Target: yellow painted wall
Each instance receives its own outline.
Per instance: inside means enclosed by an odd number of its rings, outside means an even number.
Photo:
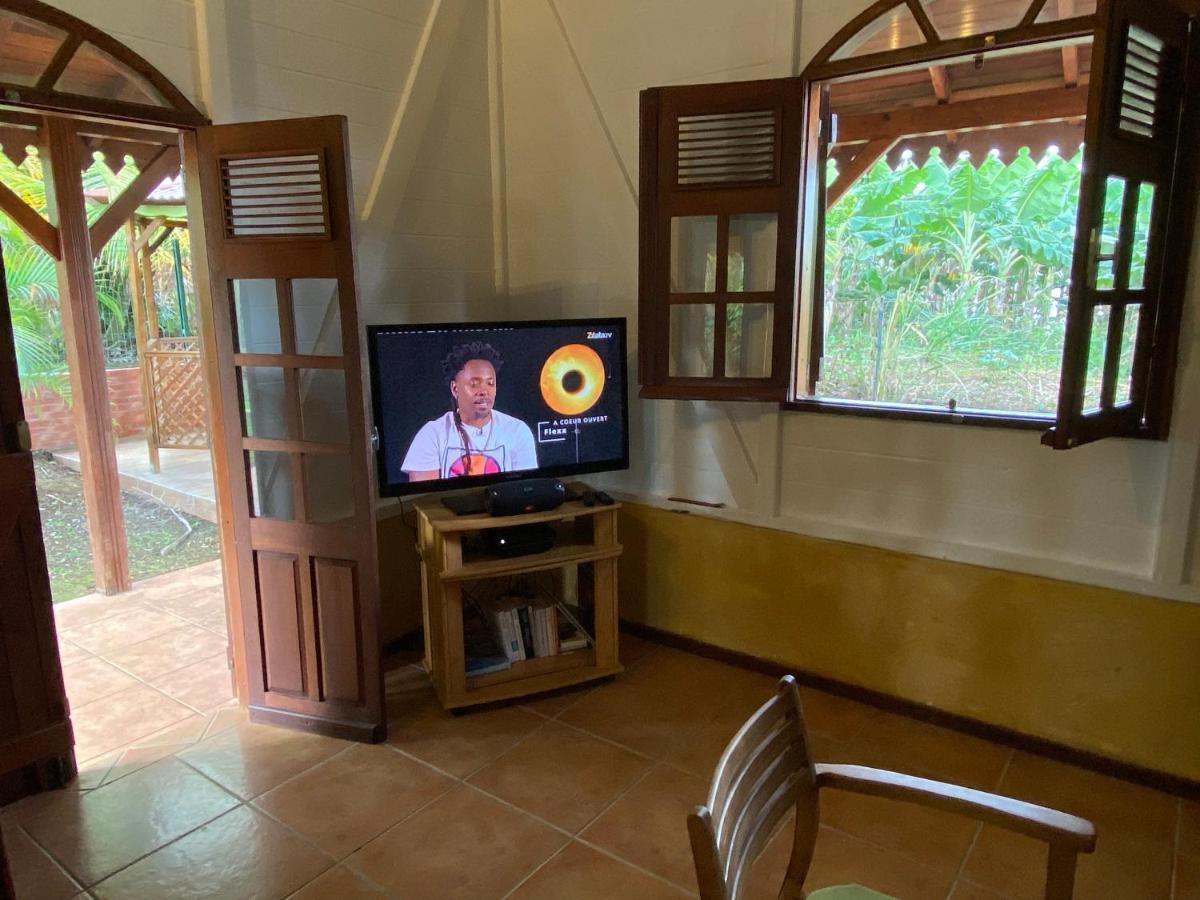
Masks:
[[[621,616],[657,628],[1068,745],[1200,781],[1200,606],[805,536],[630,503],[622,510]]]

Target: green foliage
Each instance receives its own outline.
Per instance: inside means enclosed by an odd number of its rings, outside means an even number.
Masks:
[[[1052,148],[1037,161],[1025,147],[1006,165],[995,150],[977,165],[964,154],[948,166],[936,147],[919,167],[906,153],[894,169],[882,158],[827,211],[826,222],[825,295],[826,327],[821,396],[945,407],[952,398],[959,408],[1051,412],[1056,401],[1083,150],[1067,161]],[[837,173],[831,160],[828,177],[831,182]]]
[[[22,393],[33,401],[42,388],[71,401],[66,368],[55,262],[8,217],[0,213],[0,235]],[[134,363],[128,260],[123,232],[119,232],[100,251],[93,270],[107,358],[118,366]],[[117,196],[137,175],[137,169],[130,161],[116,174],[98,153],[83,177],[88,222],[94,222],[106,207],[95,195]],[[19,166],[0,153],[0,180],[42,215],[46,215],[47,201],[41,161],[34,151]],[[164,305],[159,317],[166,334],[177,326],[178,314],[174,299],[173,261],[168,240],[152,256],[156,287]],[[185,284],[191,286],[190,261],[184,241]]]

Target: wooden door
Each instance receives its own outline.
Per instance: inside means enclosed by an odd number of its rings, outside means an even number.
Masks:
[[[0,587],[0,803],[42,789],[58,786],[74,775],[73,741],[53,619],[51,592],[44,549],[28,430],[24,419],[7,291],[0,261]]]
[[[207,262],[206,352],[210,363],[216,470],[222,504],[223,553],[230,587],[233,653],[239,671],[239,690],[253,720],[293,726],[353,739],[381,740],[384,732],[380,662],[379,600],[374,498],[354,264],[346,128],[343,116],[199,128],[187,167],[189,197],[198,196]]]

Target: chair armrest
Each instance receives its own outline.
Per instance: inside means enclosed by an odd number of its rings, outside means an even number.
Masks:
[[[1092,823],[1084,819],[1041,806],[991,793],[895,772],[856,765],[817,764],[813,767],[818,788],[832,788],[914,803],[964,815],[1042,840],[1052,845],[1077,852],[1090,852],[1095,848],[1096,832]]]

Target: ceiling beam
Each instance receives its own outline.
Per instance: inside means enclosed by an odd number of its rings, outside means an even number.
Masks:
[[[94,255],[98,255],[107,243],[133,215],[149,194],[168,176],[179,172],[180,158],[178,146],[168,146],[161,150],[109,206],[90,227],[91,248]]]
[[[1068,87],[1075,87],[1079,82],[1079,54],[1077,45],[1068,45],[1061,48],[1064,82]],[[1056,0],[1059,19],[1067,19],[1075,16],[1075,0]]]
[[[1048,90],[1029,92],[929,106],[899,109],[893,112],[840,116],[837,144],[854,144],[887,137],[894,139],[918,135],[1081,117],[1086,115],[1087,91],[1079,88],[1070,89],[1057,88]]]

